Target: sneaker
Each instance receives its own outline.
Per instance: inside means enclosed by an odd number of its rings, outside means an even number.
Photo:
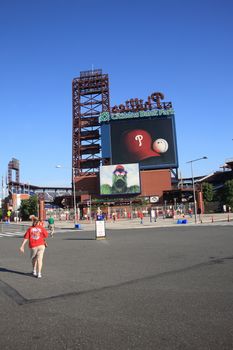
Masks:
[[[32,271],[32,275],[36,277],[37,276],[37,272],[36,271]]]
[[[42,278],[42,277],[41,273],[38,273],[37,278]]]

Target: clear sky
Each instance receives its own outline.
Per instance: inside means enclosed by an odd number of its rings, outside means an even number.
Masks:
[[[2,0],[0,7],[0,114],[1,125],[0,146],[0,175],[6,175],[8,162],[14,157],[20,160],[20,181],[42,186],[70,186],[71,180],[72,130],[72,103],[71,86],[73,78],[79,76],[80,71],[100,68],[109,75],[111,105],[119,104],[130,98],[138,97],[145,100],[152,92],[161,91],[165,96],[165,101],[172,101],[176,116],[176,125],[178,146],[179,168],[183,177],[191,176],[190,164],[185,162],[204,156],[209,157],[194,164],[194,175],[205,175],[218,170],[227,158],[233,158],[233,117],[232,113],[233,89],[233,0],[116,0],[91,0],[87,1],[73,0]],[[60,164],[68,168],[56,169],[55,164]]]

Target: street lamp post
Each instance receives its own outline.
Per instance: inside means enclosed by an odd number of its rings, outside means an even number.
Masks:
[[[74,225],[76,229],[77,220],[76,222],[77,215],[76,200],[76,192],[75,175],[75,169],[76,168],[72,167],[72,185],[73,195],[74,211]],[[66,168],[60,165],[56,165],[56,168]]]
[[[90,222],[92,222],[92,198],[90,194]]]
[[[188,161],[189,162],[186,162],[191,164],[191,172],[192,180],[193,192],[194,208],[195,223],[197,223],[197,209],[196,198],[195,187],[194,178],[193,171],[193,167],[192,163],[203,159],[207,159],[206,155],[205,157],[204,155],[203,157],[196,159]]]
[[[76,168],[72,167],[72,171],[73,187],[73,193],[74,209],[74,223],[76,229],[76,221],[77,215],[76,200],[76,191],[75,176],[75,169]]]

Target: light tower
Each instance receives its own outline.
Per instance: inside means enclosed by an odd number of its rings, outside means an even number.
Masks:
[[[99,172],[99,167],[102,159],[101,152],[101,136],[99,120],[99,114],[104,111],[109,111],[110,107],[109,94],[109,83],[108,74],[102,74],[102,69],[95,69],[97,70],[84,71],[80,72],[80,77],[73,79],[72,86],[72,110],[73,118],[72,141],[72,168],[75,169],[75,176],[87,176],[91,174],[95,174]]]

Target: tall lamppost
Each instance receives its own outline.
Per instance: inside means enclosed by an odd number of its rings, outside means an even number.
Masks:
[[[72,167],[72,181],[73,195],[74,211],[74,225],[76,229],[76,223],[77,225],[76,219],[77,215],[76,200],[76,192],[75,175],[75,169],[76,168]],[[61,165],[56,165],[56,168],[66,168]]]
[[[192,163],[203,159],[207,159],[207,157],[205,156],[202,157],[197,159],[191,160],[185,163],[190,163],[191,165],[191,173],[192,179],[193,193],[194,207],[195,223],[197,223],[197,206],[196,201],[195,186],[193,172],[193,168]]]

